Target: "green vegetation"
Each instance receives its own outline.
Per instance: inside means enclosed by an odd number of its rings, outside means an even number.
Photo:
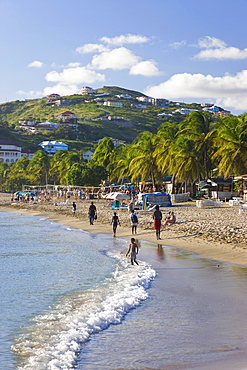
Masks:
[[[128,143],[132,142],[142,131],[149,131],[155,134],[161,123],[168,120],[157,117],[157,114],[163,112],[170,113],[175,107],[160,108],[149,106],[143,110],[136,109],[135,106],[138,102],[135,98],[143,94],[139,92],[117,87],[107,87],[105,86],[97,90],[98,95],[103,94],[108,94],[104,98],[117,100],[116,95],[125,94],[131,95],[133,99],[128,100],[120,99],[124,106],[121,108],[115,108],[96,104],[95,95],[74,95],[61,97],[64,106],[53,106],[47,105],[47,98],[29,100],[25,101],[17,101],[0,104],[0,130],[1,138],[15,140],[25,149],[37,150],[40,142],[44,140],[70,141],[70,150],[76,149],[79,150],[87,147],[94,148],[92,143],[107,136],[126,141]],[[73,129],[66,127],[61,127],[53,132],[43,131],[31,135],[20,128],[20,121],[31,121],[41,122],[50,121],[55,123],[59,123],[57,116],[67,110],[71,111],[78,116],[78,130],[76,133]],[[129,125],[108,121],[108,115],[120,117],[129,122]],[[178,124],[184,118],[179,114],[170,119]],[[106,118],[102,121],[100,118]],[[184,105],[181,103],[180,108]]]
[[[13,102],[0,105],[1,120],[0,125],[0,132],[1,138],[15,140],[24,148],[35,150],[39,149],[38,144],[44,140],[56,140],[65,142],[69,147],[69,151],[59,151],[52,157],[48,157],[44,151],[38,150],[32,160],[22,159],[8,166],[4,163],[0,163],[0,182],[1,190],[19,190],[22,184],[27,183],[31,185],[43,185],[49,183],[79,186],[94,186],[107,179],[112,182],[121,182],[125,181],[136,183],[150,179],[155,184],[161,182],[164,176],[171,176],[179,182],[193,182],[198,178],[207,179],[213,169],[218,168],[216,175],[227,177],[247,173],[247,114],[237,117],[232,116],[214,119],[208,112],[195,111],[186,116],[179,114],[163,119],[158,118],[157,114],[162,112],[169,113],[176,108],[187,107],[199,109],[199,104],[172,103],[173,107],[166,107],[162,108],[149,106],[144,110],[138,110],[133,106],[137,102],[133,99],[123,101],[125,107],[117,108],[97,105],[92,95],[85,96],[75,95],[62,98],[69,101],[71,106],[61,107],[47,107],[45,98],[22,102]],[[52,132],[43,131],[33,135],[28,134],[19,130],[19,119],[56,122],[56,116],[66,110],[70,110],[79,117],[79,126],[77,131],[63,126]],[[131,94],[133,98],[142,94],[117,87],[104,87],[97,92],[108,94],[108,97],[113,97],[117,94]],[[88,149],[95,149],[93,160],[88,163],[82,162],[82,153]],[[124,140],[126,144],[115,148],[111,138]],[[123,117],[123,120],[108,120],[109,114],[113,117]],[[96,140],[104,138],[97,147]]]

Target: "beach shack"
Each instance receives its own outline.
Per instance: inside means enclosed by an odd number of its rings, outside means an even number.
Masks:
[[[220,178],[214,178],[208,179],[207,184],[209,184],[211,187],[211,196],[213,199],[217,199],[228,200],[232,198],[233,186],[233,182],[232,178],[230,178],[226,179],[218,177]]]
[[[147,209],[147,207],[154,206],[154,205],[165,206],[172,206],[171,198],[170,194],[166,193],[162,193],[156,192],[158,193],[145,193],[141,195],[142,197],[142,209]]]
[[[241,183],[240,187],[238,191],[239,192],[239,196],[245,201],[247,201],[247,174],[243,175],[234,177],[234,181],[242,182]]]

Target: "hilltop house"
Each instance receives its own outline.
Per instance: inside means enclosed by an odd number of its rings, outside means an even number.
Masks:
[[[45,122],[44,122],[37,124],[36,128],[39,130],[39,129],[42,130],[52,131],[57,129],[59,128],[59,124],[47,121]]]
[[[52,93],[54,94],[51,94],[47,96],[46,105],[49,105],[47,106],[52,105],[52,106],[55,105],[60,105],[56,102],[60,102],[60,95],[58,94]]]
[[[33,157],[34,152],[30,150],[22,149],[17,142],[16,142],[12,140],[0,140],[0,161],[3,162],[8,163],[8,164],[16,162],[24,156],[30,159]]]
[[[136,97],[136,101],[137,100],[140,102],[148,104],[152,104],[152,99],[151,97],[143,96],[138,96],[140,97]]]
[[[169,107],[170,103],[169,100],[161,98],[152,98],[151,101],[152,105],[159,107]]]
[[[77,119],[78,121],[78,116],[73,113],[74,112],[68,111],[66,111],[56,116],[60,121],[60,123],[61,125],[71,127],[76,130],[78,128],[78,124]]]
[[[120,94],[115,96],[118,98],[123,99],[128,99],[126,100],[132,99],[132,96],[128,94]]]
[[[104,105],[112,107],[116,107],[121,108],[123,105],[123,103],[115,100],[108,100],[104,102]]]
[[[92,94],[96,94],[96,90],[95,90],[92,88],[88,86],[85,86],[80,89],[80,94],[83,95]]]
[[[83,160],[88,162],[88,161],[92,159],[94,152],[90,150],[88,150],[82,154],[82,156]]]
[[[54,154],[59,150],[68,150],[68,145],[62,142],[54,141],[44,141],[39,144],[37,144],[43,148],[48,154]]]

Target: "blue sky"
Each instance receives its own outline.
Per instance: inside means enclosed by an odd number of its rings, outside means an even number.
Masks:
[[[117,86],[139,91],[153,97],[165,98],[174,101],[215,103],[235,114],[241,114],[247,111],[247,47],[246,26],[247,0],[126,0],[122,1],[108,0],[68,0],[0,0],[0,43],[1,47],[0,70],[0,104],[8,101],[42,97],[52,93],[64,95],[78,93],[83,85],[98,88],[105,86]]]

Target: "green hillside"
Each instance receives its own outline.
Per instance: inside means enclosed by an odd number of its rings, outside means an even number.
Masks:
[[[165,112],[169,113],[175,107],[160,108],[149,106],[144,110],[139,110],[134,107],[138,103],[136,97],[144,94],[139,92],[117,87],[105,87],[97,89],[97,95],[74,95],[61,97],[64,103],[64,106],[47,106],[47,97],[40,99],[36,99],[25,101],[17,101],[0,104],[0,138],[15,140],[24,148],[28,149],[37,150],[40,142],[44,140],[62,140],[68,144],[70,149],[81,149],[93,147],[95,141],[104,137],[108,136],[128,142],[132,141],[143,131],[148,131],[156,133],[163,120],[157,116],[158,113]],[[50,132],[44,131],[30,135],[20,129],[19,121],[24,120],[42,122],[49,121],[58,123],[57,115],[69,110],[78,116],[79,127],[77,133],[70,128],[61,127],[57,130]],[[102,105],[98,105],[95,99],[98,94],[100,98],[112,99],[121,101],[123,104],[123,108],[115,108]],[[132,99],[127,100],[115,98],[121,94],[128,94],[132,96]],[[122,117],[122,120],[107,120],[108,115],[116,117]],[[169,118],[179,122],[184,118],[174,115],[174,118]],[[100,94],[107,94],[105,97]]]

